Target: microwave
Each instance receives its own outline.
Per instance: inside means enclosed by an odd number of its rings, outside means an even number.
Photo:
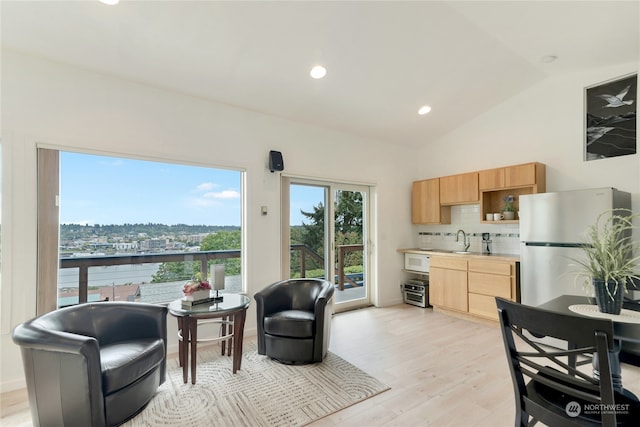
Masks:
[[[429,273],[430,258],[428,254],[410,253],[405,253],[405,270],[414,271],[424,273]]]

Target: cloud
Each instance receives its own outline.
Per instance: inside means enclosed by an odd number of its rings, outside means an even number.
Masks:
[[[200,207],[208,207],[216,205],[222,205],[222,201],[240,199],[240,192],[233,190],[224,190],[219,192],[208,192],[201,195],[200,197],[192,199],[193,205]]]
[[[217,192],[209,192],[204,194],[203,197],[210,199],[236,199],[240,198],[240,193],[234,190],[223,190],[225,191]]]
[[[211,182],[200,183],[196,188],[196,191],[200,192],[205,191],[209,191],[214,189],[215,188],[219,187],[219,185]]]

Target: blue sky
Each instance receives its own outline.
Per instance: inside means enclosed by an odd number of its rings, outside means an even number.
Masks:
[[[204,225],[241,225],[241,173],[237,171],[100,156],[65,152],[60,152],[60,186],[61,192],[60,223],[102,224],[145,223]]]
[[[303,221],[308,225],[311,221],[300,213],[301,209],[306,212],[312,212],[314,207],[320,203],[324,203],[324,187],[311,186],[305,185],[294,185],[296,184],[290,186],[290,225],[301,225]]]
[[[203,225],[228,225],[239,226],[241,221],[241,173],[237,171],[85,154],[60,151],[60,222],[67,224],[101,224],[148,223]],[[322,188],[293,186],[292,191],[292,212],[291,224],[301,224],[300,208],[309,212],[314,205],[322,200]],[[276,211],[271,207],[270,212]]]

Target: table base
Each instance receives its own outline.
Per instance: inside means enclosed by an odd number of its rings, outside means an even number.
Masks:
[[[243,333],[246,314],[246,308],[230,315],[218,316],[222,319],[217,321],[222,323],[222,329],[220,337],[198,340],[198,318],[190,316],[178,317],[179,353],[179,363],[183,370],[183,382],[187,384],[189,373],[189,366],[191,371],[191,383],[196,384],[197,346],[198,342],[205,342],[222,341],[221,346],[222,347],[221,354],[224,355],[226,350],[228,356],[233,356],[233,365],[232,372],[235,374],[241,367],[242,355]],[[189,364],[189,352],[191,357]]]

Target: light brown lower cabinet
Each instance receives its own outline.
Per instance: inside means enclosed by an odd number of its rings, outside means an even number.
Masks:
[[[498,320],[498,315],[495,300],[496,296],[512,300],[516,300],[516,276],[517,268],[515,262],[492,261],[477,259],[469,260],[468,267],[468,293],[469,313],[489,319]]]
[[[499,261],[459,257],[438,257],[432,256],[431,261],[429,291],[430,304],[438,308],[463,312],[486,319],[498,320],[498,316],[495,301],[496,296],[516,300],[517,262]]]
[[[448,309],[465,312],[468,312],[467,285],[467,260],[463,258],[431,257],[430,261],[429,284],[429,301],[431,305]]]

